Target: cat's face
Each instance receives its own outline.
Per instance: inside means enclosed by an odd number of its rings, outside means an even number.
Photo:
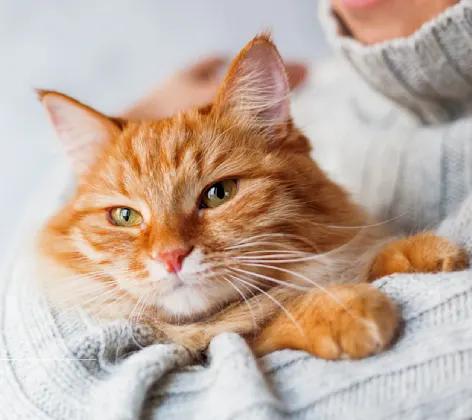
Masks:
[[[270,242],[281,242],[281,238],[263,235],[275,233],[298,233],[297,216],[303,215],[303,193],[290,177],[296,177],[289,162],[295,165],[296,157],[269,151],[263,140],[234,126],[234,121],[226,121],[195,112],[165,122],[131,124],[101,156],[99,162],[83,180],[65,215],[67,235],[77,240],[77,251],[117,279],[120,286],[137,297],[153,289],[155,304],[176,315],[190,315],[213,309],[215,303],[221,304],[238,297],[237,289],[230,286],[231,275],[240,277],[241,273],[228,268],[239,260],[233,259],[261,248],[250,245],[263,241],[266,249],[277,250],[278,245],[270,246]]]
[[[155,309],[166,319],[197,319],[245,296],[249,296],[276,284],[282,277],[273,258],[301,257],[294,252],[319,252],[344,241],[341,234],[324,229],[323,224],[337,224],[352,210],[343,192],[326,178],[310,158],[308,142],[293,126],[289,118],[287,101],[288,85],[279,56],[268,40],[260,39],[245,49],[237,60],[213,106],[187,112],[159,122],[119,122],[105,117],[59,94],[45,92],[43,99],[60,137],[74,148],[70,153],[78,173],[79,186],[71,201],[49,223],[42,246],[46,255],[76,273],[110,285],[120,291],[120,298]]]

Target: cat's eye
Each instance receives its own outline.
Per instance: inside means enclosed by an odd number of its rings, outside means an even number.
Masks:
[[[112,223],[118,226],[123,227],[132,227],[141,224],[143,219],[140,213],[135,210],[131,208],[123,207],[117,207],[110,209],[109,214],[110,219]]]
[[[203,194],[201,201],[201,207],[206,208],[214,208],[219,206],[223,204],[232,198],[233,198],[237,191],[238,184],[236,179],[228,179],[213,184],[206,189]]]

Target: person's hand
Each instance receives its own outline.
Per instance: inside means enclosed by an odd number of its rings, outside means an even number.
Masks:
[[[174,74],[161,85],[153,90],[141,100],[124,113],[124,117],[130,119],[160,119],[194,106],[203,106],[211,103],[224,77],[230,61],[217,57],[206,59]],[[286,66],[292,90],[296,88],[306,79],[307,69],[304,64],[296,62],[288,62]]]

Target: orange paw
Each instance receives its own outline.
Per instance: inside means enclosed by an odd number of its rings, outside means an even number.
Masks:
[[[335,303],[331,297],[324,295],[326,310],[332,312],[320,321],[310,333],[311,339],[311,345],[308,350],[313,354],[323,358],[332,360],[341,359],[360,359],[380,352],[389,346],[394,337],[399,324],[399,315],[395,304],[383,293],[366,285],[341,286],[335,293],[340,303]]]
[[[469,266],[468,257],[466,251],[462,248],[452,243],[445,238],[429,233],[423,233],[405,239],[393,241],[383,248],[375,258],[371,266],[368,276],[368,280],[372,281],[385,276],[397,273],[411,273],[415,272],[426,273],[447,272],[464,270]]]
[[[317,291],[304,296],[293,306],[291,312],[298,323],[298,327],[283,314],[278,317],[267,327],[253,344],[253,348],[257,355],[262,355],[273,351],[287,348],[305,351],[316,356],[330,360],[344,359],[348,358],[359,359],[378,353],[390,345],[398,328],[400,317],[396,306],[389,297],[377,289],[366,284],[333,286],[329,288],[329,295]]]

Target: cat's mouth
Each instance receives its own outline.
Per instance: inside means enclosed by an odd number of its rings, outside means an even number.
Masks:
[[[190,289],[197,287],[196,285],[188,284],[183,281],[180,279],[176,280],[178,281],[172,281],[171,285],[160,295],[163,297],[165,297],[177,291],[189,288]]]
[[[238,295],[224,283],[216,282],[206,282],[205,279],[193,275],[177,274],[173,273],[165,277],[165,287],[162,280],[160,282],[160,287],[154,304],[164,311],[160,314],[166,322],[173,323],[182,323],[195,322],[207,317],[225,307],[232,302],[238,299]]]
[[[168,276],[166,280],[167,280],[168,286],[161,294],[163,297],[172,293],[178,290],[188,288],[194,288],[199,286],[195,283],[191,283],[185,280],[183,277],[176,273],[173,273]]]

